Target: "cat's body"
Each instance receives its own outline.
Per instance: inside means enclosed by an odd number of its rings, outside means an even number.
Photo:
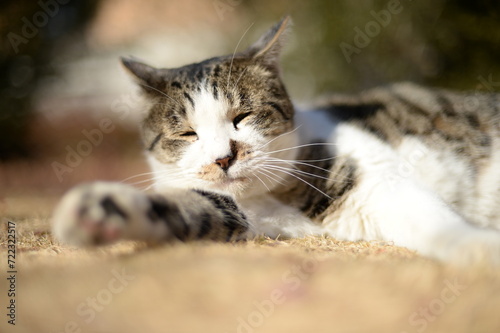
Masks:
[[[247,50],[234,56],[221,57],[175,69],[156,69],[135,61],[124,60],[125,67],[137,78],[149,101],[149,112],[143,123],[142,132],[157,194],[146,194],[122,184],[98,183],[78,187],[66,196],[55,213],[54,232],[60,240],[80,245],[110,242],[122,238],[152,241],[205,239],[224,240],[246,239],[259,235],[293,237],[324,233],[342,240],[380,240],[411,248],[423,254],[445,260],[473,261],[485,256],[500,262],[500,97],[496,95],[468,95],[404,84],[375,89],[351,96],[337,95],[325,100],[310,111],[295,111],[279,78],[278,57],[287,18]]]

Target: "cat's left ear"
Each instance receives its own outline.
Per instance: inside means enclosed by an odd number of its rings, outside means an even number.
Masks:
[[[276,24],[263,35],[261,36],[259,40],[242,53],[247,55],[258,61],[260,61],[269,66],[277,66],[281,50],[283,48],[287,33],[290,29],[291,25],[291,20],[290,16],[286,16],[281,21]]]

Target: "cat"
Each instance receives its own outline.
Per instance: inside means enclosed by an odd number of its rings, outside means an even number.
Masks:
[[[122,58],[123,65],[138,84],[147,101],[141,131],[155,191],[149,194],[123,183],[97,182],[78,186],[65,195],[54,212],[53,232],[58,241],[78,246],[106,244],[125,239],[158,242],[203,240],[230,241],[250,239],[263,235],[273,238],[324,235],[347,241],[384,241],[413,250],[422,255],[443,261],[469,263],[487,259],[496,264],[500,261],[500,94],[469,94],[422,87],[412,83],[400,83],[348,95],[335,94],[318,102],[309,110],[295,110],[280,76],[279,55],[285,41],[290,19],[286,17],[244,51],[172,69],[158,69],[131,58]]]

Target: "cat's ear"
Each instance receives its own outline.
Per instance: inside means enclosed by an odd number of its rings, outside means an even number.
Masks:
[[[121,61],[123,65],[127,71],[133,78],[144,90],[149,92],[153,90],[156,90],[164,88],[165,82],[164,74],[164,70],[158,69],[156,68],[136,60],[129,58],[121,57]]]
[[[271,66],[276,66],[278,63],[281,50],[283,48],[287,33],[290,29],[291,25],[291,20],[290,16],[286,16],[279,22],[262,35],[258,41],[252,45],[245,51],[242,53],[264,63]]]

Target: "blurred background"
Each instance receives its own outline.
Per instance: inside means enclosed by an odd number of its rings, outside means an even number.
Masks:
[[[57,196],[65,189],[79,182],[98,179],[121,180],[147,170],[141,158],[141,148],[136,129],[140,116],[137,91],[120,66],[119,56],[132,55],[158,67],[174,67],[222,54],[232,53],[243,35],[239,49],[246,47],[275,22],[289,13],[294,19],[294,28],[283,56],[283,76],[293,99],[300,104],[331,91],[353,91],[395,81],[410,81],[455,89],[492,91],[500,89],[500,5],[498,1],[432,0],[421,1],[401,0],[324,1],[278,0],[39,0],[3,0],[0,5],[0,182],[0,216],[9,208],[9,199],[26,194]]]

